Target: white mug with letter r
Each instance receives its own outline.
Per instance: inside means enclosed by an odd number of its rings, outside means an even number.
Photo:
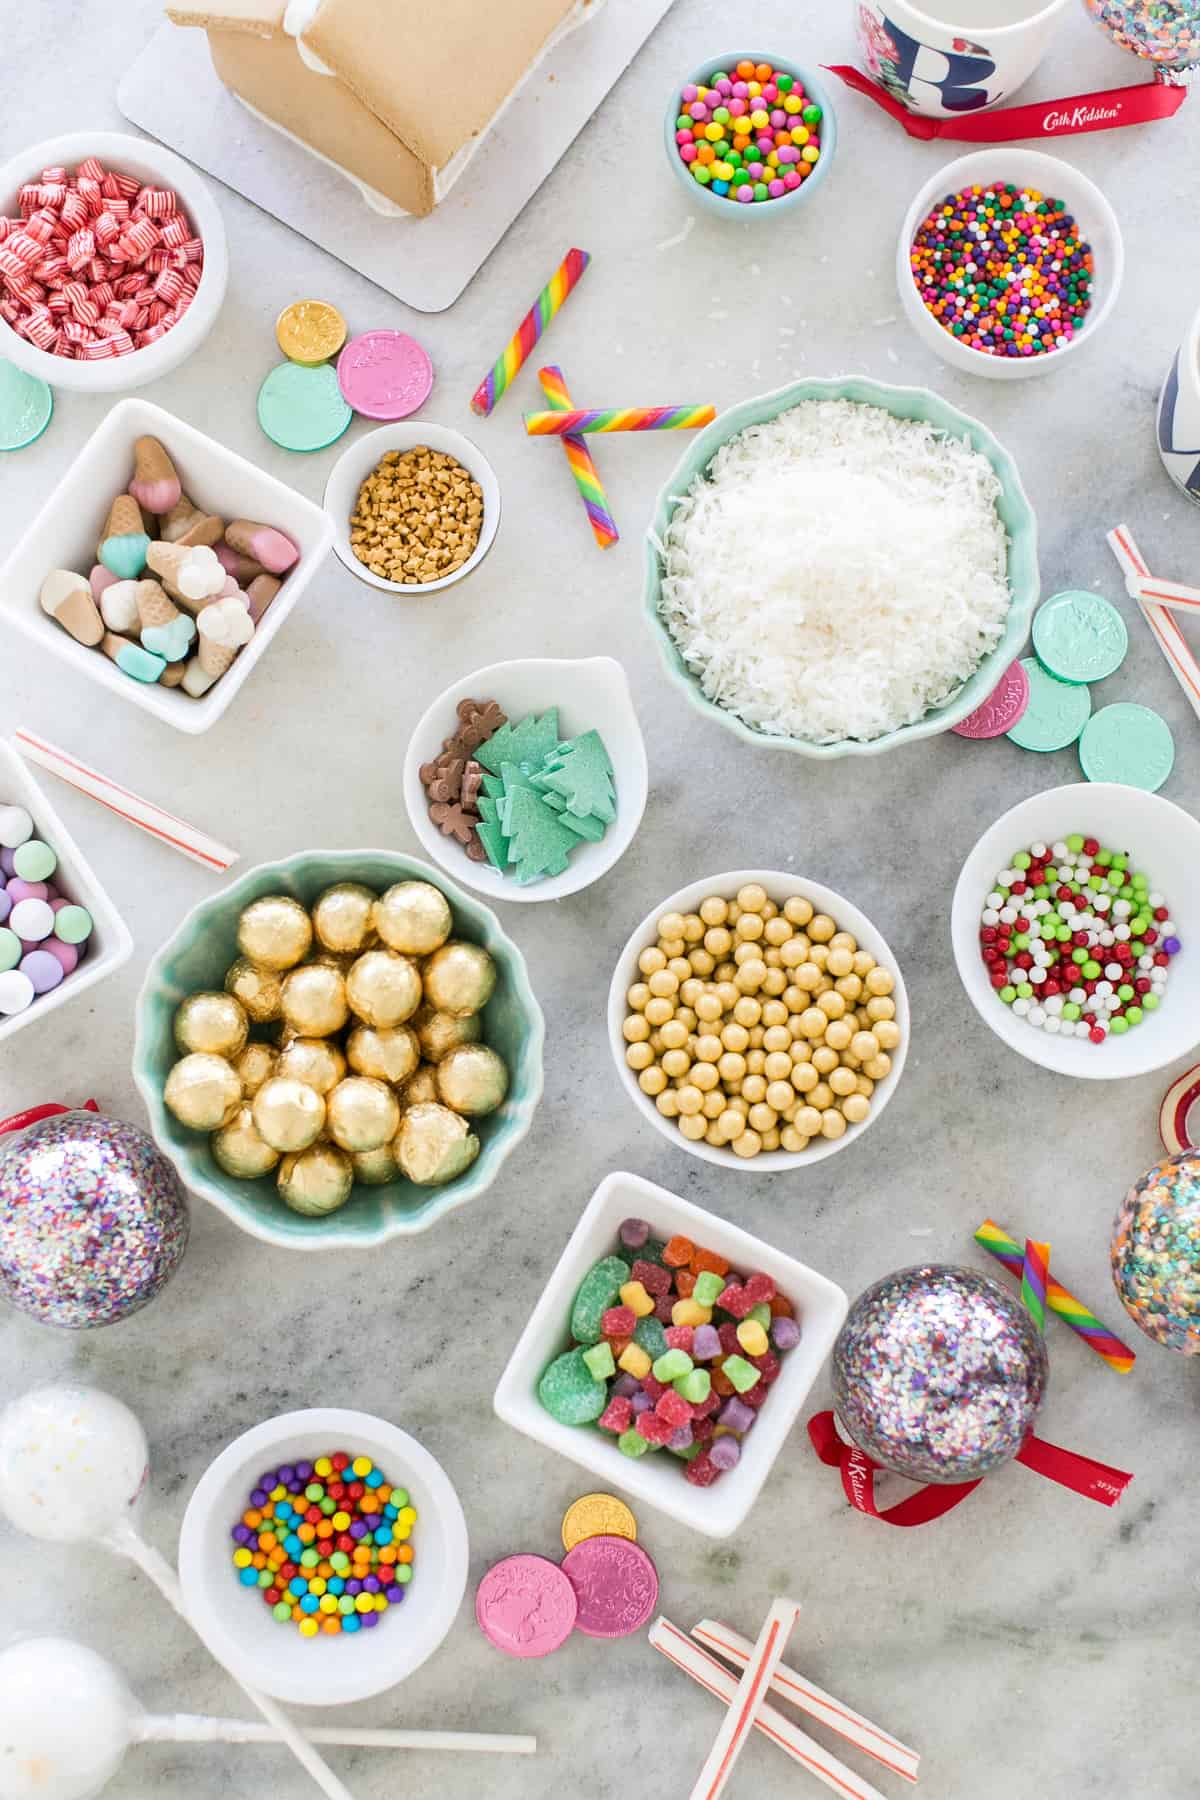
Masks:
[[[1157,421],[1157,439],[1160,456],[1167,472],[1185,495],[1200,505],[1200,310],[1196,311],[1165,380],[1159,401]]]
[[[857,45],[866,71],[885,91],[911,111],[939,118],[955,117],[994,105],[1019,89],[1032,73],[1047,47],[1059,15],[1073,0],[922,0],[919,6],[907,0],[855,0]]]

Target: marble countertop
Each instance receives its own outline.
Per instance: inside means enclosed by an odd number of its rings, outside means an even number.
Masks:
[[[639,614],[642,524],[679,447],[663,435],[607,442],[600,460],[623,539],[611,553],[593,551],[565,465],[519,429],[517,395],[484,424],[467,407],[482,370],[568,242],[589,247],[594,264],[552,339],[576,394],[594,402],[735,401],[798,376],[852,371],[931,387],[986,421],[1016,456],[1039,518],[1044,591],[1097,585],[1130,619],[1131,654],[1102,697],[1143,700],[1171,721],[1179,753],[1167,796],[1194,805],[1200,761],[1196,721],[1120,586],[1103,531],[1126,518],[1157,572],[1196,579],[1200,521],[1161,472],[1151,427],[1157,388],[1200,293],[1195,191],[1200,100],[1168,123],[1056,145],[1106,188],[1127,235],[1126,287],[1097,345],[1036,383],[1003,385],[953,374],[902,323],[892,280],[894,235],[914,189],[954,148],[913,142],[857,95],[840,97],[841,148],[820,200],[777,231],[697,223],[681,246],[688,204],[660,157],[659,112],[671,78],[731,35],[713,0],[678,0],[604,113],[582,136],[453,310],[419,317],[222,188],[234,279],[206,349],[148,395],[317,499],[336,452],[289,458],[259,434],[253,396],[276,355],[271,321],[289,299],[316,292],[355,322],[412,329],[431,349],[438,377],[426,416],[474,433],[499,471],[506,513],[495,548],[474,578],[437,599],[396,603],[330,563],[219,726],[199,739],[176,733],[9,637],[0,653],[0,730],[37,729],[240,848],[246,866],[313,846],[417,845],[400,797],[400,768],[411,724],[449,681],[507,655],[617,653],[629,671],[651,758],[651,802],[633,848],[605,880],[560,905],[502,908],[547,1013],[546,1093],[530,1136],[486,1197],[429,1233],[372,1255],[303,1256],[267,1248],[197,1202],[191,1248],[167,1299],[112,1330],[70,1337],[0,1313],[4,1392],[70,1372],[132,1402],[153,1444],[152,1539],[171,1554],[188,1493],[218,1448],[256,1421],[303,1404],[344,1403],[393,1417],[427,1444],[457,1484],[471,1529],[471,1585],[504,1552],[555,1552],[561,1515],[586,1478],[495,1420],[490,1395],[532,1299],[602,1175],[629,1167],[750,1228],[855,1292],[890,1269],[927,1258],[981,1263],[970,1234],[985,1214],[1049,1239],[1072,1287],[1118,1325],[1105,1248],[1120,1193],[1157,1155],[1156,1110],[1167,1074],[1099,1087],[1046,1075],[985,1032],[958,984],[948,941],[949,896],[960,864],[984,824],[1024,795],[1079,777],[1076,758],[938,737],[887,757],[816,764],[750,747],[706,724],[665,680]],[[683,1626],[715,1614],[752,1637],[773,1594],[794,1593],[805,1605],[790,1660],[923,1752],[927,1800],[1000,1800],[1085,1786],[1091,1800],[1174,1800],[1195,1787],[1195,1370],[1146,1342],[1123,1380],[1057,1327],[1044,1434],[1137,1474],[1113,1513],[1010,1467],[943,1521],[902,1537],[851,1512],[797,1429],[741,1535],[716,1545],[643,1508],[640,1531],[661,1572],[663,1610]],[[880,926],[902,960],[915,1016],[909,1068],[884,1120],[847,1153],[795,1176],[728,1175],[677,1150],[637,1117],[618,1087],[604,1037],[604,1004],[612,962],[633,924],[682,879],[754,864],[800,870],[845,892]],[[719,1723],[715,1705],[636,1638],[611,1646],[578,1637],[543,1664],[509,1663],[483,1642],[466,1603],[446,1645],[403,1689],[348,1712],[355,1721],[537,1732],[536,1761],[330,1752],[359,1800],[411,1796],[621,1800],[686,1792]],[[0,1058],[0,1114],[58,1095],[142,1120],[128,1071],[135,997],[148,957],[213,879],[53,782],[53,798],[132,927],[137,951],[121,974],[8,1041]],[[67,1631],[113,1655],[152,1709],[244,1713],[237,1691],[136,1572],[104,1557],[33,1545],[0,1528],[4,1631]],[[121,128],[113,91],[158,15],[153,0],[108,9],[59,0],[8,20],[1,156],[66,127]],[[281,1750],[139,1749],[109,1790],[114,1800],[309,1793]],[[0,522],[11,539],[110,404],[63,392],[41,443],[3,461]],[[1121,84],[1142,76],[1075,8],[1026,98]],[[763,0],[753,35],[810,61],[850,60],[850,5]],[[776,1800],[817,1788],[761,1738],[747,1749],[729,1792]]]

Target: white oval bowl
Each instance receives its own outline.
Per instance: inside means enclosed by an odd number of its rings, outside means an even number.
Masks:
[[[804,877],[781,872],[749,869],[725,872],[692,883],[660,902],[638,925],[619,956],[610,985],[608,1004],[608,1038],[615,1066],[625,1090],[643,1116],[677,1149],[722,1167],[748,1173],[768,1173],[804,1169],[854,1144],[875,1122],[894,1093],[904,1069],[910,1039],[910,1013],[903,976],[897,959],[880,932],[861,911],[837,892]],[[728,1149],[686,1139],[674,1123],[659,1112],[653,1100],[642,1091],[626,1060],[622,1024],[628,1012],[626,991],[638,977],[637,960],[641,950],[657,939],[657,921],[667,911],[694,912],[705,897],[714,894],[731,899],[741,886],[757,882],[779,906],[792,894],[806,897],[817,911],[827,913],[895,977],[894,999],[901,1042],[891,1054],[892,1067],[884,1079],[876,1083],[868,1117],[859,1124],[849,1124],[842,1138],[813,1140],[803,1152],[766,1151],[745,1160]]]
[[[1000,1039],[1027,1060],[1058,1073],[1085,1079],[1118,1079],[1152,1072],[1190,1052],[1200,1040],[1200,886],[1195,875],[1200,865],[1200,823],[1181,808],[1158,795],[1116,783],[1078,783],[1042,792],[1014,806],[983,834],[965,861],[954,892],[951,917],[953,952],[962,984],[981,1018]],[[1038,841],[1048,843],[1077,832],[1093,835],[1108,847],[1127,850],[1166,898],[1184,948],[1172,965],[1165,1001],[1159,1011],[1122,1037],[1110,1036],[1103,1045],[1051,1035],[1024,1022],[995,997],[979,951],[980,912],[995,875],[1022,846]]]
[[[221,214],[209,188],[196,169],[153,140],[117,132],[83,131],[57,136],[25,148],[0,167],[0,213],[16,215],[18,190],[47,167],[64,166],[70,170],[90,155],[146,184],[176,190],[204,247],[204,270],[193,301],[181,320],[157,342],[124,356],[97,362],[81,362],[41,351],[0,319],[0,356],[53,387],[97,394],[134,390],[178,368],[207,338],[222,306],[228,279],[227,241]]]
[[[479,669],[447,688],[424,714],[410,737],[403,770],[404,801],[423,848],[455,879],[495,900],[521,903],[562,899],[591,885],[612,868],[632,842],[643,816],[648,792],[648,772],[644,742],[623,666],[610,656],[581,659],[518,659]],[[603,738],[613,764],[618,816],[599,842],[580,841],[564,872],[524,886],[486,863],[472,863],[456,840],[445,836],[431,820],[419,768],[436,757],[444,739],[455,731],[457,703],[467,697],[496,700],[511,719],[558,706],[562,739],[595,728]]]
[[[473,572],[490,550],[500,522],[500,485],[491,464],[472,441],[452,428],[414,418],[386,424],[351,442],[334,463],[327,480],[322,503],[334,527],[333,548],[338,558],[358,579],[380,590],[402,596],[427,594],[447,588]],[[421,445],[452,456],[477,480],[483,492],[483,523],[475,551],[457,570],[433,582],[405,584],[379,577],[358,560],[350,546],[350,519],[362,484],[388,450],[406,451]]]

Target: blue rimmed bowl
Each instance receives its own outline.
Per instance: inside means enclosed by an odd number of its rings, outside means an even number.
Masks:
[[[154,1138],[190,1191],[211,1202],[249,1234],[288,1249],[370,1248],[397,1236],[424,1231],[448,1213],[483,1194],[528,1130],[543,1089],[544,1018],[533,993],[522,952],[501,928],[494,912],[429,864],[400,852],[369,850],[310,851],[250,870],[232,885],[193,908],[150,963],[137,1004],[133,1076],[149,1113]],[[356,880],[379,891],[409,878],[430,882],[444,893],[452,908],[454,935],[486,947],[498,965],[497,987],[483,1014],[485,1040],[505,1059],[511,1081],[503,1107],[472,1124],[482,1144],[477,1159],[461,1177],[441,1187],[420,1187],[404,1179],[378,1188],[357,1185],[345,1207],[326,1217],[311,1218],[290,1211],[278,1197],[273,1176],[245,1182],[224,1174],[212,1157],[206,1135],[186,1129],[165,1107],[162,1088],[178,1054],[173,1035],[173,1016],[182,999],[196,990],[221,988],[226,968],[237,958],[236,933],[239,914],[254,898],[284,892],[309,907],[325,888],[339,881]]]
[[[664,116],[664,141],[667,157],[682,188],[704,213],[718,219],[731,220],[772,218],[777,222],[803,204],[823,183],[837,149],[837,119],[830,92],[820,73],[791,59],[759,51],[743,50],[711,57],[687,74],[675,85]],[[748,59],[769,64],[799,81],[804,87],[806,99],[822,107],[819,135],[821,155],[799,187],[773,199],[744,205],[713,193],[690,174],[690,166],[680,159],[675,134],[682,106],[680,94],[685,85],[707,85],[709,77],[717,71],[732,69],[738,61]]]
[[[1039,590],[1036,518],[1012,456],[983,424],[926,389],[883,384],[863,376],[804,379],[734,405],[689,441],[688,447],[658,495],[645,543],[644,612],[669,677],[699,712],[747,742],[821,759],[852,755],[874,755],[947,730],[968,716],[996,687],[1005,670],[1019,656],[1025,644]],[[848,739],[826,745],[757,730],[706,697],[696,676],[687,666],[664,621],[662,610],[663,547],[674,508],[695,477],[706,469],[722,445],[749,426],[765,423],[803,401],[841,399],[881,407],[899,418],[918,420],[963,440],[989,460],[1002,486],[996,508],[1008,532],[1008,582],[1012,601],[1000,641],[953,697],[911,724],[867,741]]]

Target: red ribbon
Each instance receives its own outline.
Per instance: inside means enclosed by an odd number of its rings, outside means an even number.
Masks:
[[[25,1110],[0,1121],[0,1135],[10,1132],[20,1130],[50,1117],[74,1110],[87,1110],[96,1114],[99,1109],[95,1099],[89,1098],[80,1109],[74,1108],[62,1103],[45,1103]]]
[[[896,119],[909,135],[926,141],[936,138],[983,143],[1059,136],[1120,128],[1173,116],[1187,96],[1188,86],[1154,82],[1012,107],[939,118],[913,112],[857,69],[846,65],[825,65],[826,69]]]
[[[874,1478],[879,1466],[857,1448],[844,1442],[837,1432],[832,1411],[825,1411],[811,1418],[807,1427],[815,1452],[825,1465],[838,1468],[847,1499],[854,1508],[892,1526],[911,1527],[932,1521],[962,1503],[979,1484],[979,1479],[965,1483],[930,1485],[881,1511],[875,1501]],[[1030,1433],[1015,1459],[1034,1471],[1083,1496],[1109,1506],[1117,1504],[1133,1476],[1042,1440]]]

